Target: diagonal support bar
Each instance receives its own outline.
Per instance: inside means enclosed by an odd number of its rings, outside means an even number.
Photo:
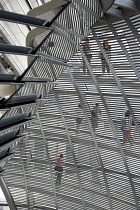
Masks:
[[[12,22],[17,23],[28,25],[34,26],[37,27],[45,28],[47,27],[42,25],[44,24],[46,20],[41,19],[33,17],[31,17],[29,16],[16,13],[2,10],[0,10],[0,20]]]

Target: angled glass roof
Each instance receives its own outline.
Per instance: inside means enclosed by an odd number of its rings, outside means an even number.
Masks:
[[[0,210],[9,210],[9,207],[7,206],[2,206],[3,203],[4,205],[8,203],[7,202],[3,193],[0,187]]]
[[[26,37],[30,29],[28,26],[23,25],[9,22],[1,21],[0,22],[0,31],[2,34],[5,39],[6,37],[7,43],[8,43],[12,45],[23,46],[25,46],[26,41]],[[11,0],[13,1],[7,0],[1,0],[0,8],[7,11],[14,12],[21,14],[27,14],[27,13],[30,9],[29,4],[24,0]],[[9,55],[5,55],[7,58],[12,64],[16,70],[19,74],[25,70],[27,66],[27,58],[24,56],[20,56],[8,54]]]

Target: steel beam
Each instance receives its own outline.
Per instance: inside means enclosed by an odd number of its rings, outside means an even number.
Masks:
[[[0,51],[1,53],[10,54],[15,54],[26,55],[24,56],[30,55],[31,56],[32,55],[33,56],[31,52],[29,52],[33,49],[29,47],[24,47],[11,45],[5,44],[0,44]],[[36,56],[35,54],[34,56]]]
[[[17,23],[28,25],[30,25],[36,27],[46,28],[46,26],[42,25],[47,21],[45,20],[29,16],[16,13],[3,10],[0,10],[0,20],[12,22]]]
[[[81,40],[85,38],[85,36],[81,35],[81,34],[74,31],[68,28],[67,28],[60,23],[59,23],[56,21],[51,27],[55,29],[54,34],[56,34],[60,36],[60,31],[59,33],[58,28],[63,30],[64,31],[73,35],[81,39]]]

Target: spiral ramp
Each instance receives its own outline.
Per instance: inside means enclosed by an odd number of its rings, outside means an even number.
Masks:
[[[11,209],[69,209],[86,209],[90,210],[119,209],[140,209],[139,186],[139,137],[140,133],[139,126],[139,77],[139,17],[139,3],[134,1],[109,1],[108,7],[100,1],[86,1],[73,0],[64,11],[61,4],[53,10],[51,3],[46,13],[41,14],[42,8],[37,8],[27,14],[35,18],[44,20],[38,20],[38,26],[28,34],[26,48],[12,47],[12,53],[19,53],[28,56],[29,67],[18,77],[13,76],[1,78],[1,83],[13,85],[16,89],[9,99],[2,98],[0,106],[3,113],[1,120],[1,140],[6,139],[0,149],[4,151],[1,161],[1,186]],[[134,142],[123,143],[123,139],[120,122],[128,108],[134,121],[133,130]],[[65,154],[65,166],[61,186],[56,186],[54,168],[57,156],[61,153]],[[99,126],[94,133],[91,123],[91,108],[98,102],[101,107],[101,114]],[[90,39],[89,43],[92,56],[90,65],[79,43],[87,34]],[[76,110],[80,101],[83,107],[83,118],[79,133],[76,132]],[[103,75],[101,60],[99,56],[100,51],[104,54],[111,73]],[[101,43],[107,38],[111,46],[111,60],[105,53]],[[54,46],[47,52],[41,48],[47,40],[53,41]],[[83,59],[89,71],[87,75],[83,75]],[[8,46],[2,46],[1,52],[9,52]],[[21,18],[23,24],[29,24],[27,19]],[[102,14],[104,14],[101,20],[97,21]],[[15,154],[13,157],[13,150],[16,146]]]

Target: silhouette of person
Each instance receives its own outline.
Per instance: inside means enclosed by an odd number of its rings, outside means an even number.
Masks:
[[[101,111],[100,107],[98,103],[96,103],[96,105],[92,108],[91,113],[91,121],[92,127],[94,132],[96,132],[97,127],[98,129],[99,116],[101,115]]]
[[[105,73],[105,69],[107,69],[107,73],[110,74],[110,70],[105,58],[102,52],[100,52],[99,55],[100,58],[102,63],[102,69],[103,75]],[[109,43],[108,44],[108,40],[104,40],[103,43],[103,47],[105,51],[107,56],[109,57],[107,58],[111,58],[111,47]]]
[[[81,132],[79,130],[81,126],[83,115],[82,106],[80,102],[78,105],[78,109],[76,111],[77,116],[76,121],[76,133],[77,133]]]
[[[86,38],[81,44],[83,48],[83,51],[89,63],[91,62],[91,58],[92,58],[90,46],[89,42],[90,38],[88,37],[86,37]],[[89,73],[89,71],[83,58],[83,71],[84,75],[88,75]]]

